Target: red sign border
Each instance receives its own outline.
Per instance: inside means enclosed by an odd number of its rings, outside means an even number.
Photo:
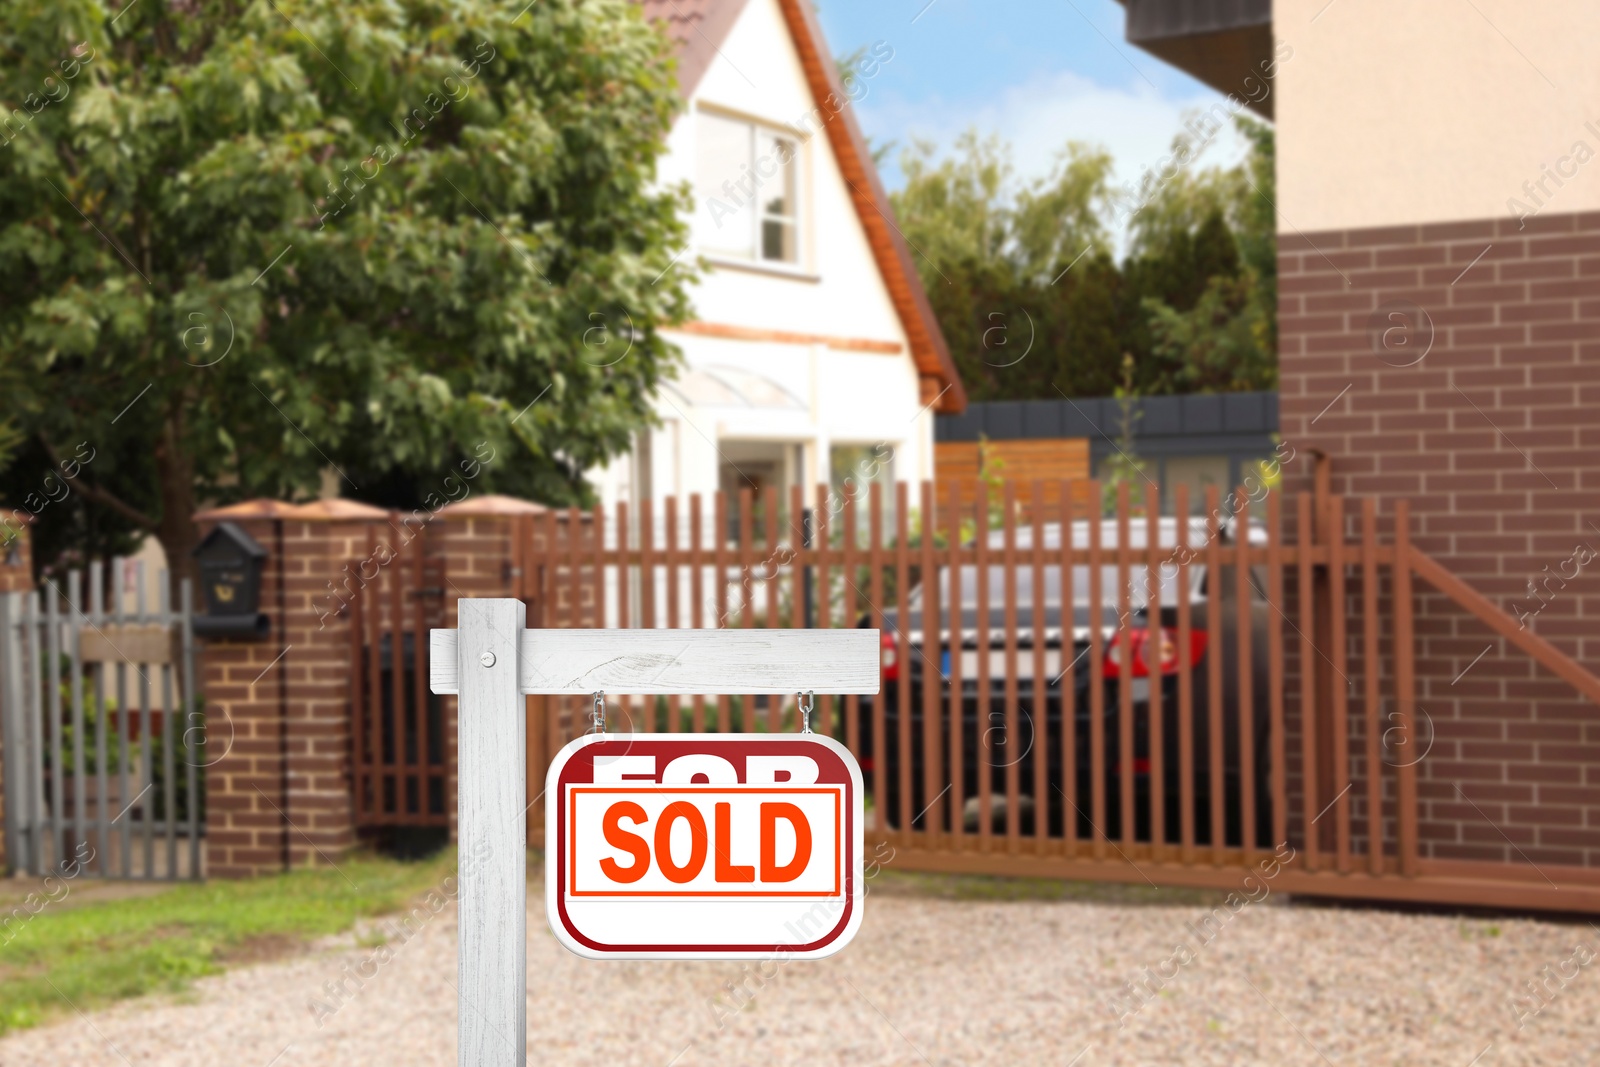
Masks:
[[[857,760],[845,747],[831,738],[815,734],[588,734],[569,742],[553,759],[546,777],[545,891],[547,921],[558,940],[576,954],[593,959],[725,959],[779,956],[806,959],[824,958],[840,950],[855,936],[862,919],[864,855],[864,833],[861,820],[864,783]],[[577,929],[566,909],[566,840],[564,812],[566,802],[564,773],[575,754],[592,745],[621,742],[632,748],[641,744],[687,744],[708,752],[718,745],[773,746],[801,743],[822,745],[841,761],[849,776],[846,785],[843,805],[845,824],[840,840],[850,852],[844,865],[845,887],[842,910],[836,925],[809,943],[713,944],[677,943],[612,945],[595,941]],[[817,898],[819,906],[837,898]]]

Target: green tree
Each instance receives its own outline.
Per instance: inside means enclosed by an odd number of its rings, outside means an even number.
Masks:
[[[970,396],[976,400],[1115,394],[1131,388],[1142,394],[1270,388],[1276,382],[1275,243],[1272,194],[1272,130],[1242,117],[1236,123],[1252,147],[1248,159],[1235,168],[1204,167],[1195,162],[1204,147],[1180,133],[1171,156],[1187,165],[1146,173],[1140,187],[1121,197],[1110,188],[1111,157],[1089,146],[1068,144],[1051,174],[1026,184],[1016,181],[1005,143],[970,132],[941,160],[929,144],[916,144],[901,160],[906,183],[892,198],[900,224],[916,251],[920,274]],[[1127,249],[1120,265],[1112,253],[1120,241]]]
[[[467,469],[479,485],[560,501],[582,496],[581,471],[625,448],[676,357],[657,327],[686,316],[685,275],[670,264],[685,240],[683,190],[657,188],[654,168],[679,101],[665,37],[627,0],[549,0],[524,8],[479,0],[409,0],[405,5],[298,0],[0,0],[0,137],[0,381],[8,385],[4,415],[48,463],[67,464],[81,441],[95,453],[71,483],[84,500],[159,538],[176,568],[187,563],[197,502],[257,495],[309,495],[332,469],[346,495],[365,496],[373,479],[426,481]],[[19,485],[42,472],[11,472]]]

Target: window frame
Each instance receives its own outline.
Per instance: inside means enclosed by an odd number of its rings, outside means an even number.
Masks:
[[[699,188],[701,140],[699,119],[703,116],[744,126],[747,135],[746,164],[754,172],[758,156],[758,137],[763,133],[774,140],[787,142],[793,148],[788,161],[780,164],[778,171],[754,189],[750,205],[750,230],[746,255],[707,246],[701,234],[694,236],[697,249],[710,261],[734,267],[808,277],[810,244],[807,223],[809,217],[808,186],[805,163],[806,139],[799,131],[734,110],[699,103],[695,109],[694,168],[697,202],[702,194]],[[793,185],[791,211],[787,214],[770,213],[759,194],[767,182],[782,181],[784,166],[792,167]],[[764,228],[769,221],[789,227],[793,233],[794,258],[765,258]],[[696,216],[700,215],[702,204],[696,203]]]

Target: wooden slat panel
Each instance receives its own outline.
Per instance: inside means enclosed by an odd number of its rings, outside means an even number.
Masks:
[[[823,628],[833,628],[834,622],[831,600],[830,548],[832,532],[832,502],[829,487],[820,482],[816,487],[816,504],[813,514],[813,541],[816,548],[813,554],[816,570],[816,595],[815,612],[818,625]],[[834,712],[835,698],[833,694],[823,694],[819,703],[819,714],[813,729],[829,737],[834,737]],[[846,626],[852,625],[853,620],[846,620]]]
[[[936,510],[932,482],[924,481],[920,485],[921,541],[920,549],[923,633],[922,653],[923,775],[923,804],[925,808],[923,827],[936,848],[942,826],[939,803],[943,789],[941,784],[942,754],[939,742],[941,702],[943,680],[939,670],[941,644],[940,635],[940,591],[935,560]]]
[[[1040,479],[1057,480],[1073,480],[1081,492],[1086,490],[1090,464],[1090,450],[1087,438],[1058,438],[987,441],[981,445],[987,449],[991,464],[999,465],[1005,479],[1021,483]],[[980,475],[980,442],[935,442],[935,480],[942,484],[958,483],[964,496],[973,497]]]
[[[977,660],[975,768],[977,772],[978,820],[978,841],[980,850],[987,851],[991,848],[992,824],[992,773],[993,763],[992,736],[986,725],[991,695],[989,621],[990,598],[989,579],[989,486],[980,480],[976,485],[976,514],[977,528],[975,542],[977,553],[976,586],[976,640]]]
[[[1207,671],[1210,828],[1213,864],[1222,865],[1226,846],[1225,801],[1224,719],[1222,669],[1226,646],[1223,618],[1222,554],[1220,540],[1220,506],[1218,488],[1213,485],[1206,488],[1205,503],[1207,517],[1206,572],[1206,621],[1208,637]]]
[[[1284,590],[1282,541],[1281,498],[1280,493],[1274,492],[1268,495],[1268,562],[1269,578],[1268,597],[1273,610],[1268,627],[1270,717],[1271,715],[1273,832],[1271,843],[1275,849],[1287,842],[1287,776],[1284,701],[1285,670],[1284,663],[1283,628],[1278,620],[1288,621],[1284,609]]]
[[[844,493],[843,569],[845,577],[842,593],[845,607],[845,625],[854,626],[861,613],[859,575],[857,563],[857,496],[853,486]],[[861,753],[859,699],[856,694],[848,694],[845,698],[845,738],[847,748],[859,757]]]
[[[1031,564],[1031,595],[1033,624],[1031,638],[1032,660],[1032,684],[1030,707],[1033,725],[1029,733],[1029,748],[1033,758],[1034,835],[1036,840],[1035,852],[1042,855],[1047,841],[1051,800],[1048,793],[1049,717],[1049,682],[1045,672],[1046,616],[1044,526],[1045,497],[1044,484],[1041,480],[1033,480],[1028,504],[1032,520],[1030,560]],[[1071,656],[1071,639],[1064,629],[1061,643],[1063,663]],[[1070,538],[1071,526],[1062,526],[1063,538]],[[1070,601],[1063,601],[1063,619],[1070,608]]]
[[[704,628],[704,571],[702,509],[702,499],[700,494],[696,493],[690,496],[689,562],[690,572],[690,626],[697,630]],[[690,698],[692,702],[691,731],[702,732],[706,729],[705,717],[706,705],[701,694]]]
[[[1180,651],[1179,666],[1179,748],[1180,826],[1182,859],[1185,864],[1195,863],[1195,825],[1196,803],[1195,780],[1195,751],[1193,729],[1193,665],[1191,652],[1192,616],[1189,568],[1192,555],[1189,543],[1189,487],[1181,484],[1176,487],[1175,502],[1177,524],[1177,640]]]
[[[777,563],[778,535],[778,501],[776,487],[768,486],[763,492],[764,514],[764,563],[765,575],[764,592],[766,604],[766,628],[777,629],[779,621],[780,577],[781,569]],[[781,701],[776,694],[769,694],[766,728],[769,733],[780,731]]]
[[[1064,626],[1061,639],[1062,656],[1065,666],[1060,682],[1059,698],[1062,728],[1062,776],[1063,852],[1069,856],[1076,856],[1078,833],[1076,742],[1076,680],[1078,664],[1074,643]],[[1075,603],[1074,584],[1074,569],[1070,564],[1073,553],[1074,487],[1068,480],[1059,483],[1057,504],[1060,509],[1063,534],[1059,540],[1057,565],[1059,570],[1063,613]]]
[[[1147,555],[1144,582],[1148,592],[1147,616],[1150,640],[1154,642],[1155,653],[1149,676],[1148,722],[1150,801],[1150,837],[1153,857],[1158,861],[1166,859],[1165,805],[1166,801],[1163,692],[1165,679],[1159,653],[1163,637],[1161,584],[1160,487],[1149,484],[1145,493]],[[1186,649],[1179,655],[1187,655]]]
[[[1394,570],[1394,616],[1395,682],[1400,723],[1408,744],[1408,759],[1402,760],[1398,772],[1397,807],[1397,830],[1401,873],[1407,876],[1416,876],[1418,868],[1418,848],[1416,759],[1409,756],[1418,743],[1415,721],[1414,657],[1411,548],[1409,530],[1409,502],[1402,499],[1396,503],[1394,541],[1398,562]]]
[[[899,480],[895,483],[896,499],[896,537],[895,556],[897,631],[897,662],[899,666],[899,683],[896,688],[897,702],[897,723],[899,823],[903,841],[909,843],[910,821],[913,811],[911,807],[911,774],[913,763],[911,709],[912,686],[911,681],[909,607],[909,516],[908,483]]]
[[[948,725],[951,767],[950,814],[950,831],[955,849],[964,848],[966,839],[964,817],[966,793],[964,771],[965,749],[962,723],[964,711],[962,669],[963,632],[960,567],[961,490],[959,484],[951,483],[949,487],[949,509],[947,521],[947,560],[950,664]]]
[[[881,483],[874,482],[869,485],[869,542],[868,546],[869,588],[868,599],[873,630],[881,632],[883,625],[882,604],[883,600],[882,505]],[[873,780],[872,785],[879,831],[886,831],[888,787],[886,776],[887,748],[884,700],[879,698],[872,703]],[[881,655],[880,651],[879,670],[881,678]]]
[[[1134,660],[1131,635],[1131,595],[1130,494],[1128,482],[1124,481],[1117,485],[1116,508],[1117,536],[1116,562],[1117,570],[1117,645],[1120,656],[1118,681],[1119,809],[1121,836],[1124,847],[1132,846],[1135,840],[1133,678]]]
[[[1299,666],[1301,681],[1301,741],[1305,864],[1309,871],[1316,872],[1320,863],[1320,831],[1316,823],[1321,807],[1318,777],[1318,757],[1316,741],[1318,726],[1314,649],[1311,633],[1316,612],[1311,558],[1308,550],[1312,535],[1312,503],[1309,495],[1302,493],[1297,497],[1297,538],[1300,551],[1298,563],[1297,587],[1300,619]]]
[[[1361,512],[1362,616],[1363,646],[1365,754],[1367,789],[1369,871],[1375,875],[1382,874],[1384,848],[1382,786],[1382,768],[1379,745],[1379,691],[1380,671],[1379,654],[1378,569],[1376,559],[1376,517],[1374,501],[1370,497],[1363,499]]]
[[[1237,687],[1239,735],[1239,767],[1241,802],[1241,846],[1247,863],[1255,863],[1257,850],[1256,829],[1255,734],[1253,660],[1253,586],[1251,580],[1248,538],[1249,522],[1249,500],[1242,488],[1236,494],[1236,551],[1235,555],[1237,615]]]
[[[1018,644],[1016,524],[1016,506],[1015,481],[1007,480],[1003,489],[1003,597],[1004,624],[1003,647],[1005,676],[1004,685],[1005,762],[1004,768],[1007,849],[1014,854],[1020,851],[1020,768],[1016,753],[1021,740],[1017,664]],[[980,698],[980,710],[987,710]]]
[[[714,496],[713,518],[714,576],[717,617],[717,628],[728,628],[729,611],[727,557],[728,532],[726,495],[719,491]],[[731,702],[729,694],[719,692],[716,696],[717,730],[723,733],[731,732]]]
[[[1090,638],[1089,666],[1091,807],[1090,814],[1094,859],[1103,860],[1106,853],[1106,795],[1104,697],[1104,652],[1103,627],[1097,623],[1103,617],[1104,591],[1102,586],[1103,562],[1101,549],[1102,503],[1098,479],[1089,481],[1087,524],[1089,537],[1088,592],[1088,610]]]
[[[739,489],[739,523],[737,553],[739,564],[739,582],[741,590],[741,627],[747,629],[753,628],[755,624],[754,611],[753,541],[754,497],[752,490],[746,486]],[[754,733],[757,729],[754,693],[746,692],[742,694],[741,721],[741,730]]]
[[[1345,576],[1343,497],[1333,496],[1328,500],[1331,557],[1329,568],[1332,673],[1330,677],[1333,760],[1333,782],[1329,784],[1335,791],[1336,866],[1340,874],[1350,871],[1350,786],[1348,723],[1348,682],[1346,581]]]

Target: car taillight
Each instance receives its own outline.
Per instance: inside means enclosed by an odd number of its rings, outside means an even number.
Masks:
[[[1152,655],[1156,659],[1161,675],[1175,674],[1180,666],[1176,631],[1163,627],[1155,631],[1154,638],[1147,628],[1130,629],[1128,633],[1131,662],[1131,678],[1149,677]],[[1113,634],[1103,656],[1103,673],[1105,678],[1118,678],[1124,661],[1120,631]],[[1192,630],[1190,634],[1189,662],[1192,666],[1203,657],[1207,644],[1206,631]]]
[[[897,639],[893,632],[884,629],[881,633],[881,648],[882,676],[884,681],[893,681],[898,679],[898,656]]]

